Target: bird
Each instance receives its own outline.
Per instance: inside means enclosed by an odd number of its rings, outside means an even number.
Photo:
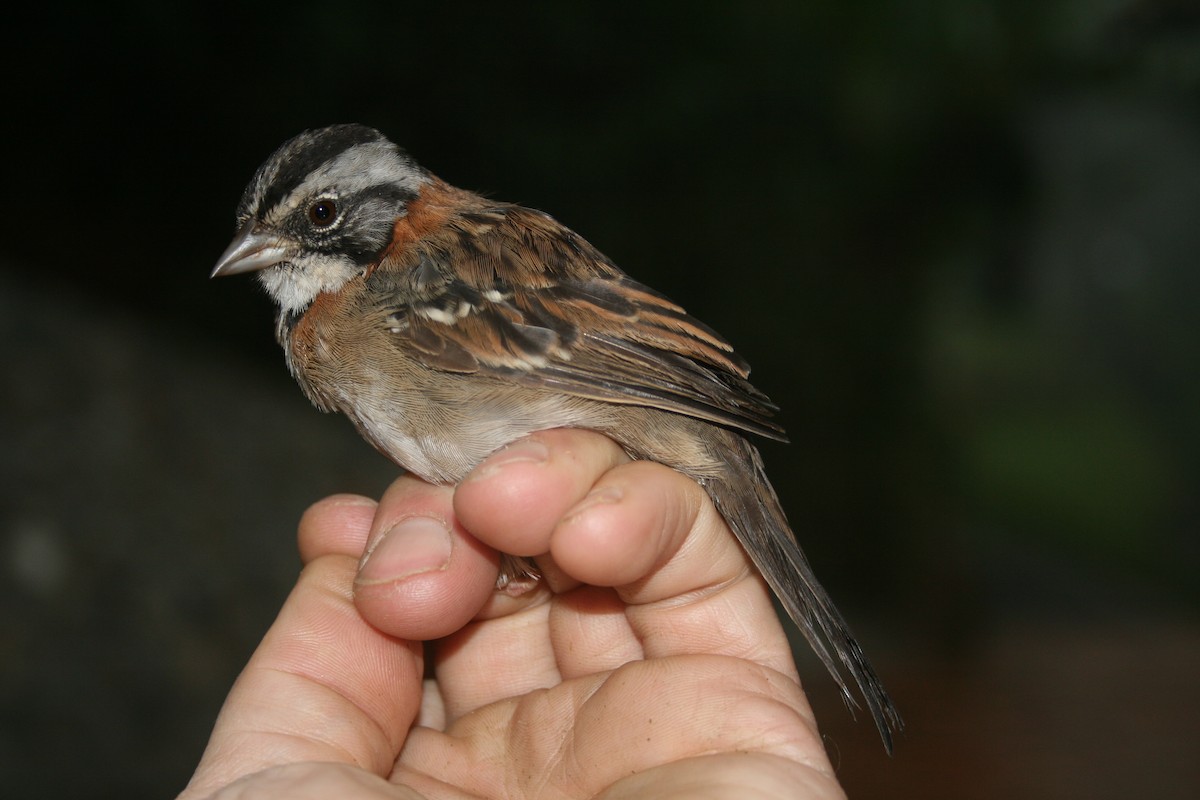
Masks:
[[[690,477],[702,487],[834,680],[852,713],[858,705],[842,669],[857,686],[889,754],[904,722],[849,627],[809,565],[748,434],[786,442],[774,403],[748,381],[749,366],[724,338],[661,293],[634,280],[580,235],[541,211],[460,189],[438,178],[373,127],[343,124],[304,131],[285,142],[258,168],[237,205],[235,236],[211,272],[212,277],[254,272],[277,308],[275,333],[290,372],[317,409],[345,413],[366,440],[405,470],[433,484],[455,485],[489,455],[529,433],[560,427],[593,429],[615,440],[632,458],[662,463]]]

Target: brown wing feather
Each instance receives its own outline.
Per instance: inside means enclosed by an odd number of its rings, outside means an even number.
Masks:
[[[383,296],[415,298],[411,303],[381,308],[396,345],[429,366],[454,372],[490,373],[531,386],[612,402],[643,405],[688,415],[778,440],[786,440],[782,428],[772,418],[778,408],[746,379],[750,368],[721,336],[660,294],[632,280],[583,239],[547,215],[512,205],[488,205],[449,219],[439,231],[388,257],[403,260],[399,269],[376,270],[369,280],[401,282]]]

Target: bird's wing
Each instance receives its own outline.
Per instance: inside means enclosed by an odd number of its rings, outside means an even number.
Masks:
[[[390,298],[378,311],[396,346],[424,364],[450,372],[490,374],[527,385],[610,402],[643,405],[683,414],[785,442],[783,428],[772,419],[778,407],[747,381],[748,367],[721,336],[660,294],[632,280],[583,239],[547,215],[520,206],[490,206],[460,217],[437,234],[387,258],[400,260],[374,272],[368,280],[397,282],[374,295]]]

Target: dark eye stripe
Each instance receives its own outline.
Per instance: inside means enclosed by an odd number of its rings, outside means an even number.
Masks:
[[[403,212],[404,205],[417,197],[417,192],[396,184],[379,184],[347,196],[341,196],[335,201],[339,211],[331,220],[338,223],[325,228],[316,224],[311,217],[315,202],[302,207],[290,216],[286,227],[298,240],[307,241],[309,247],[327,253],[339,253],[348,257],[357,264],[364,265],[374,260],[389,241],[397,215]]]

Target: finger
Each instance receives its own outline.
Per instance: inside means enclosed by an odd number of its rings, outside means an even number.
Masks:
[[[561,681],[553,649],[549,641],[547,620],[550,604],[540,603],[512,613],[472,623],[437,643],[433,655],[437,682],[446,719],[453,720],[496,701],[558,685]]]
[[[358,559],[364,550],[378,503],[373,500],[357,495],[341,494],[326,498],[309,507],[302,516],[298,529],[298,543],[302,562],[306,564],[321,556],[339,554]]]
[[[354,606],[350,591],[357,563],[343,554],[317,557],[307,565],[277,619],[231,690],[196,774],[182,797],[204,797],[240,778],[273,766],[305,761],[328,761],[353,764],[386,776],[419,707],[423,672],[420,645],[396,641],[364,623]]]
[[[498,554],[466,531],[454,516],[452,488],[434,486],[407,476],[396,480],[386,491],[375,512],[355,583],[355,602],[364,619],[383,632],[406,639],[425,640],[440,638],[460,628],[477,615],[492,594],[498,573]]]
[[[509,553],[540,554],[549,550],[551,535],[563,512],[583,498],[604,471],[629,459],[613,441],[593,432],[571,428],[535,433],[487,459],[456,489],[454,503],[458,518],[474,534]],[[557,684],[561,679],[546,625],[550,609],[543,594],[531,602],[493,602],[482,616],[487,621],[469,625],[437,645],[436,670],[448,716],[452,719],[494,701]],[[555,565],[547,564],[545,583],[557,583]],[[628,634],[628,625],[621,620],[621,609],[611,610],[623,631]]]
[[[617,596],[628,605],[624,615],[646,658],[708,653],[746,658],[789,675],[796,675],[791,652],[766,587],[706,493],[691,479],[662,465],[641,461],[614,468],[599,480],[589,495],[563,518],[553,534],[551,552],[557,566],[585,583],[616,587]],[[613,632],[590,632],[586,624],[590,609],[577,610],[567,602],[556,604],[551,633],[564,678],[593,671],[606,648],[614,648]]]
[[[532,434],[492,455],[471,472],[456,490],[454,504],[459,519],[472,534],[498,550],[518,556],[536,556],[547,552],[554,527],[565,512],[587,494],[598,477],[611,467],[630,459],[612,440],[594,432],[576,429],[553,429]]]

